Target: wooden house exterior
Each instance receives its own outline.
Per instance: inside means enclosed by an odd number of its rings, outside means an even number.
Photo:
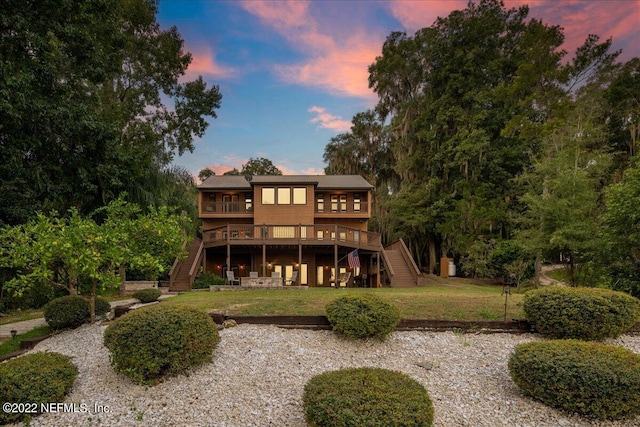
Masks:
[[[202,227],[202,269],[225,278],[228,270],[236,277],[271,277],[274,272],[286,279],[294,276],[293,271],[297,272],[294,285],[313,286],[333,286],[338,279],[349,276],[348,282],[340,285],[380,287],[381,238],[379,234],[368,231],[368,222],[371,217],[372,186],[359,175],[281,175],[277,176],[211,176],[198,186],[199,192],[198,204]],[[357,249],[360,267],[349,265],[347,255]]]

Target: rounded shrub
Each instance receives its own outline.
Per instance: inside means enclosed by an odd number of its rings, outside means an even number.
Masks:
[[[111,353],[110,360],[116,370],[123,373],[139,384],[156,384],[162,377],[186,373],[189,368],[211,361],[213,350],[219,341],[217,328],[211,317],[206,313],[187,307],[161,304],[132,311],[123,316],[107,327],[104,334],[104,344]]]
[[[328,372],[312,378],[304,387],[303,402],[306,420],[310,426],[319,427],[358,427],[362,426],[373,427],[394,426],[398,427],[409,426],[416,427],[431,426],[433,421],[433,406],[427,391],[421,384],[402,373],[378,368],[364,367],[366,368],[354,368]]]
[[[326,305],[326,315],[332,326],[333,330],[348,337],[357,338],[366,338],[370,337],[383,338],[394,331],[400,320],[400,315],[397,307],[373,295],[367,294],[362,295],[347,295],[332,301]]]
[[[160,290],[153,288],[143,289],[136,292],[131,296],[137,299],[142,303],[148,303],[152,302],[157,301],[162,294]]]
[[[41,403],[62,402],[71,389],[77,374],[77,370],[68,356],[53,352],[43,353],[39,352],[12,359],[0,365],[0,402],[36,404],[27,409],[35,409],[39,412]],[[21,421],[29,422],[29,414],[15,412],[9,413],[3,410],[0,413],[0,425]]]
[[[593,342],[586,342],[575,340],[551,340],[553,341],[533,342],[517,345],[508,363],[511,377],[524,393],[550,406],[571,412],[575,412],[585,416],[603,419],[618,419],[640,414],[640,355],[619,347]]]
[[[105,298],[97,296],[95,299],[95,315],[98,316],[103,316],[110,312],[111,308],[110,304]]]
[[[524,296],[523,308],[527,318],[538,332],[557,338],[592,340],[601,340],[608,337],[616,337],[630,328],[640,320],[640,300],[627,294],[606,289],[592,288],[574,288],[553,286],[527,292]]]
[[[89,301],[81,297],[69,295],[51,300],[44,308],[44,316],[47,323],[53,330],[71,328],[76,328],[89,321],[90,317],[90,308]]]

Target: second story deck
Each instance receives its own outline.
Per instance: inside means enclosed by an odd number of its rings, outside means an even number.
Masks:
[[[203,231],[203,240],[205,247],[210,247],[228,245],[299,245],[336,245],[354,248],[359,248],[376,251],[380,249],[381,241],[381,234],[335,224],[322,224],[306,225],[302,224],[292,225],[272,225],[228,224],[224,226],[217,227]]]

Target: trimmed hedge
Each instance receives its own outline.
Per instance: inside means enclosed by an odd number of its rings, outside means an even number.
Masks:
[[[12,359],[0,365],[0,402],[37,404],[37,413],[40,409],[40,403],[63,402],[66,395],[70,392],[77,374],[77,369],[71,362],[70,357],[54,352],[43,353],[39,352]],[[10,413],[0,410],[0,424],[22,421],[28,424],[31,414],[19,413]]]
[[[135,292],[132,296],[137,299],[142,303],[150,303],[158,300],[158,298],[163,294],[160,290],[153,288],[143,289]]]
[[[53,330],[65,329],[69,328],[74,329],[90,321],[90,302],[84,297],[67,295],[50,301],[44,308],[44,316],[47,323]],[[110,303],[104,298],[97,296],[95,300],[95,312],[96,316],[103,316],[108,313],[111,309]]]
[[[560,338],[590,340],[600,340],[610,337],[616,337],[636,324],[640,319],[640,300],[627,294],[606,289],[592,288],[574,288],[553,286],[527,292],[524,296],[523,307],[526,316],[538,332],[554,338]]]
[[[115,369],[131,378],[135,382],[141,384],[157,384],[163,377],[186,373],[190,367],[212,361],[212,352],[219,342],[219,337],[216,325],[208,314],[188,307],[160,304],[129,312],[107,327],[104,334],[104,344],[111,353],[110,360]]]
[[[98,316],[103,316],[110,312],[111,310],[111,306],[109,302],[104,298],[97,296],[95,299],[95,315]]]
[[[508,363],[511,377],[524,393],[550,406],[586,416],[604,419],[619,419],[640,414],[640,355],[619,347],[593,342],[584,342],[576,340],[557,340],[553,341],[533,342],[517,345]]]
[[[370,294],[361,295],[347,295],[332,301],[326,305],[326,315],[334,331],[351,338],[365,338],[374,337],[383,339],[389,334],[394,331],[400,320],[400,313],[396,306]]]
[[[347,369],[329,372],[313,377],[304,387],[303,402],[306,420],[310,426],[319,427],[362,427],[410,426],[414,427],[431,426],[433,421],[433,406],[427,391],[421,384],[403,373],[377,368],[366,367]]]
[[[67,295],[50,301],[44,308],[44,316],[47,323],[54,330],[70,328],[76,328],[89,321],[90,317],[90,305],[88,300],[78,296]]]

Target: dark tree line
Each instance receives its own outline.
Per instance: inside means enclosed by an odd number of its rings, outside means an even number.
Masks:
[[[215,118],[222,99],[217,86],[208,87],[201,78],[186,82],[180,80],[191,61],[191,55],[184,51],[183,41],[176,28],[161,29],[156,21],[157,0],[61,0],[54,3],[34,0],[3,0],[0,18],[0,205],[0,224],[22,224],[37,211],[57,210],[62,213],[73,207],[86,214],[116,198],[125,191],[129,200],[144,206],[174,205],[179,210],[194,212],[193,181],[186,171],[170,166],[174,156],[193,150],[193,138],[202,136],[208,125],[207,118]]]
[[[411,35],[399,31],[389,35],[383,46],[382,53],[370,67],[369,85],[379,97],[376,109],[355,115],[351,131],[333,138],[325,149],[326,173],[360,173],[375,185],[377,206],[373,223],[387,241],[403,236],[421,266],[432,273],[440,256],[454,257],[466,274],[474,276],[496,276],[504,273],[504,262],[501,267],[494,262],[509,253],[512,261],[519,257],[534,266],[546,259],[564,257],[573,283],[585,283],[597,276],[611,283],[619,282],[607,266],[612,262],[603,242],[612,242],[612,235],[605,236],[604,212],[613,208],[607,197],[609,187],[633,174],[639,133],[640,61],[637,57],[625,63],[618,62],[619,52],[611,52],[611,42],[591,34],[572,56],[561,49],[564,39],[563,29],[529,16],[528,6],[508,9],[498,0],[480,0],[458,10]],[[640,273],[639,264],[626,263]]]

